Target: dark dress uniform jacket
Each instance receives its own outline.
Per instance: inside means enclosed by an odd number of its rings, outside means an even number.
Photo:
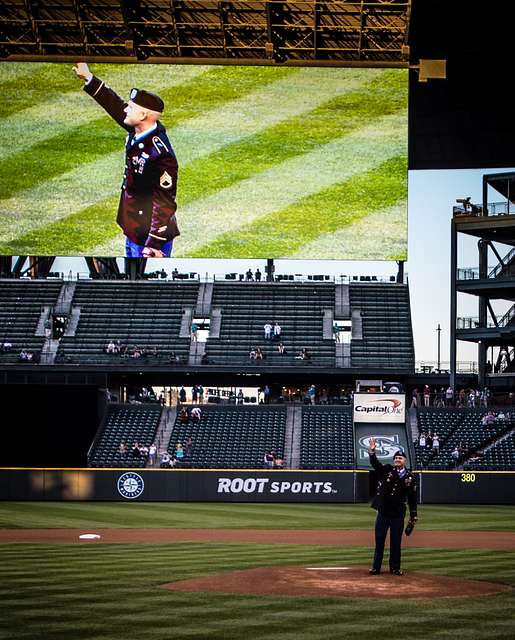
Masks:
[[[372,502],[372,507],[376,509],[381,515],[388,517],[400,517],[404,518],[406,511],[406,500],[407,498],[411,517],[417,516],[417,496],[416,479],[410,471],[406,470],[405,475],[401,478],[396,468],[389,464],[384,465],[378,461],[375,454],[370,454],[370,461],[374,469],[378,472],[379,478],[377,489],[377,493]]]
[[[136,244],[160,250],[166,242],[179,235],[175,213],[177,208],[176,201],[178,166],[177,160],[162,123],[158,122],[157,128],[146,134],[140,140],[135,140],[134,128],[124,123],[126,102],[97,77],[93,76],[84,88],[128,134],[126,141],[126,164],[117,218],[117,222],[127,237]]]

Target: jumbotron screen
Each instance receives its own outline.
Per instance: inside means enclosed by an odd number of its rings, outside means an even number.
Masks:
[[[0,82],[3,104],[0,185],[0,255],[125,256],[128,241],[152,250],[144,255],[157,256],[166,242],[172,240],[171,257],[390,260],[407,258],[408,71],[395,69],[182,65],[139,65],[89,64],[90,91],[83,90],[85,78],[78,77],[71,63],[0,63]],[[133,96],[137,108],[133,120],[116,122],[100,103],[116,92],[127,103]],[[162,158],[175,156],[179,170],[174,174]],[[125,169],[125,157],[128,144],[130,158]]]

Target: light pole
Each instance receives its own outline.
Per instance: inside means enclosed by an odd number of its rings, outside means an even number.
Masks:
[[[437,366],[438,372],[440,372],[441,362],[441,329],[440,324],[439,322],[436,332],[437,330],[437,342],[438,346],[437,351],[438,355],[437,356]]]

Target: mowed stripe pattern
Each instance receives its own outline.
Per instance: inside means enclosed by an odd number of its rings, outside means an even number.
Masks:
[[[277,565],[326,566],[369,565],[371,550],[366,548],[322,548],[314,546],[235,545],[207,544],[141,545],[85,545],[0,545],[2,576],[0,591],[3,612],[0,624],[0,635],[11,640],[45,638],[82,638],[92,640],[184,638],[238,640],[245,638],[272,640],[279,636],[288,640],[317,640],[323,637],[361,639],[370,635],[370,629],[416,629],[416,638],[477,638],[490,640],[513,637],[515,630],[515,601],[511,593],[481,598],[439,598],[412,601],[388,600],[238,596],[226,594],[170,592],[159,586],[168,582],[240,569]],[[515,584],[515,553],[477,550],[409,549],[404,556],[406,570]]]
[[[178,193],[181,236],[175,243],[175,256],[216,257],[295,257],[348,258],[402,259],[406,254],[407,76],[404,70],[264,68],[189,66],[178,67],[97,65],[93,70],[124,96],[133,85],[160,92],[167,106],[163,119],[180,163]],[[123,237],[115,219],[123,161],[123,131],[82,91],[69,66],[44,64],[31,77],[25,64],[0,65],[0,88],[9,100],[9,114],[0,125],[3,139],[13,141],[0,154],[0,252],[11,254],[64,255],[123,255]],[[389,228],[376,252],[371,247],[371,231],[376,235],[384,222]]]

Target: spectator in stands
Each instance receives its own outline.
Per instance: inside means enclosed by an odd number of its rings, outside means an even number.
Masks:
[[[144,445],[140,446],[140,453],[142,458],[146,461],[148,460],[149,454],[149,447],[145,446],[147,445]]]
[[[435,402],[435,406],[441,408],[445,407],[445,390],[442,386],[439,391],[436,392]]]
[[[339,343],[340,341],[340,329],[337,323],[333,323],[332,332],[333,332],[333,336],[336,342]]]
[[[181,386],[181,388],[179,391],[179,400],[181,403],[185,403],[186,401],[187,395],[184,386]]]
[[[194,321],[191,326],[191,338],[195,343],[198,339],[198,331],[199,327]]]
[[[264,330],[264,340],[268,340],[272,339],[272,333],[273,327],[271,323],[270,322],[266,322],[263,328]]]
[[[451,453],[451,457],[457,462],[459,460],[460,456],[460,451],[457,445],[455,447]]]
[[[259,269],[260,268],[257,268],[255,274],[255,280],[256,282],[260,282],[261,281],[261,277],[262,275]]]
[[[198,386],[196,385],[195,384],[192,388],[192,394],[191,392],[192,399],[192,403],[197,403],[198,397]]]
[[[419,447],[421,448],[425,448],[426,446],[426,436],[425,432],[421,432],[419,436]]]
[[[446,404],[447,408],[453,406],[454,395],[454,391],[450,384],[445,393]]]
[[[139,442],[135,442],[132,447],[131,450],[131,457],[135,459],[137,459],[141,458],[141,454]]]
[[[167,451],[166,451],[161,454],[160,467],[161,468],[170,468],[171,466],[171,460],[170,456]]]
[[[119,446],[118,451],[119,455],[123,458],[125,458],[127,453],[127,448],[126,444],[122,441]]]
[[[466,404],[466,399],[467,395],[465,389],[462,388],[459,392],[458,394],[457,407],[463,408]]]
[[[487,408],[489,399],[490,393],[487,387],[485,387],[481,393],[481,403],[483,407]]]
[[[236,403],[242,405],[244,402],[244,395],[242,389],[240,389],[237,395],[237,398]]]
[[[201,421],[202,413],[201,409],[198,407],[194,407],[191,412],[191,416],[193,421],[198,423]]]
[[[179,418],[181,424],[185,424],[189,422],[189,416],[188,409],[185,407],[181,409],[181,410]]]
[[[132,357],[137,359],[142,357],[142,351],[140,347],[136,345],[134,348],[132,355]]]
[[[265,385],[264,389],[263,387],[263,399],[265,404],[269,404],[270,400],[270,389],[268,385]]]
[[[328,394],[327,389],[323,388],[321,392],[319,398],[319,403],[322,405],[328,405]]]
[[[157,451],[157,446],[153,442],[150,446],[148,451],[149,463],[152,466],[154,466],[156,461]]]
[[[273,327],[273,338],[279,340],[281,336],[282,332],[282,328],[281,327],[278,323],[279,322],[275,321]]]
[[[172,272],[172,279],[174,280],[178,278],[179,274],[178,270],[179,269],[175,268],[174,269]]]
[[[264,354],[261,349],[260,347],[257,347],[255,352],[256,356],[255,360],[263,360],[264,358]]]
[[[202,385],[198,385],[198,393],[199,403],[202,404],[203,404],[204,396],[204,389]]]
[[[255,361],[257,358],[256,349],[253,347],[252,347],[249,353],[249,359]]]
[[[249,281],[253,281],[253,274],[251,268],[250,270],[250,267],[246,273],[246,280]]]
[[[201,364],[204,365],[210,364],[210,361],[207,353],[204,352],[201,357]]]
[[[425,408],[430,406],[430,401],[431,391],[429,385],[426,384],[424,387],[423,394],[424,404]]]
[[[418,408],[419,404],[419,393],[417,388],[415,388],[412,392],[412,400],[410,409],[411,408]]]
[[[476,394],[474,389],[471,389],[468,396],[468,407],[471,408],[475,408],[476,404]]]
[[[114,354],[116,351],[116,347],[115,343],[111,340],[107,345],[106,349],[106,353],[110,354]]]
[[[274,459],[273,467],[277,469],[283,469],[284,467],[284,460],[278,456],[277,455]]]
[[[9,341],[4,341],[2,345],[2,347],[1,351],[4,353],[8,353],[11,351],[12,347],[12,343]]]
[[[433,435],[431,431],[429,431],[426,438],[426,446],[430,449],[432,449],[433,445]]]
[[[311,405],[315,405],[316,401],[316,389],[315,385],[311,385],[307,392]]]
[[[296,359],[305,360],[309,360],[311,359],[311,355],[307,348],[302,348],[301,350],[295,358]]]
[[[185,454],[188,458],[192,454],[193,442],[191,436],[188,436],[185,442]]]
[[[176,446],[175,457],[179,462],[183,460],[184,456],[184,450],[183,446],[179,441]]]
[[[432,450],[434,455],[438,455],[440,446],[439,438],[437,434],[435,433],[433,437],[432,446]]]
[[[267,450],[264,455],[263,462],[264,469],[265,468],[273,468],[274,460],[272,454],[270,450]]]
[[[277,346],[278,351],[280,355],[285,355],[287,352],[282,342],[279,342]]]

